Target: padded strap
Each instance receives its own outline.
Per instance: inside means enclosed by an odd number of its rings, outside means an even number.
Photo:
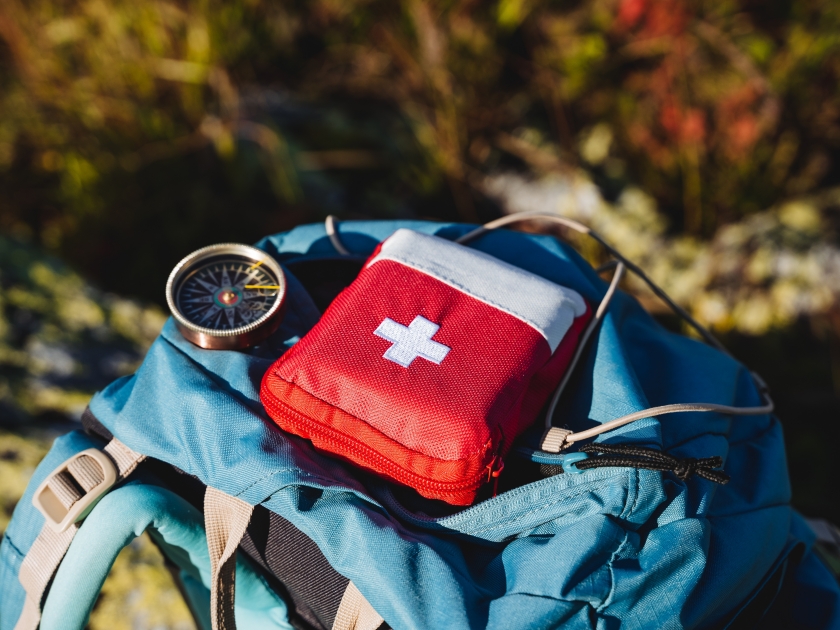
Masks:
[[[376,630],[384,623],[384,619],[380,616],[357,588],[351,580],[348,585],[338,609],[332,630]]]
[[[41,617],[41,608],[46,590],[79,528],[79,523],[73,523],[62,532],[57,532],[47,520],[22,562],[18,578],[26,593],[24,605],[14,630],[37,630]],[[49,477],[46,486],[65,509],[69,510],[104,479],[104,471],[93,458],[83,456],[72,461],[65,469],[61,467]],[[130,474],[145,457],[113,438],[104,449],[117,467],[117,481],[121,481]]]
[[[205,493],[204,504],[205,527],[211,566],[211,620],[213,630],[236,630],[234,614],[236,551],[249,523],[254,507],[246,502],[208,486]]]

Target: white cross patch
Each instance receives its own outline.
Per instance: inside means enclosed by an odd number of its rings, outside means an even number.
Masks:
[[[440,326],[419,315],[407,327],[389,318],[385,319],[373,333],[376,335],[394,343],[385,353],[382,357],[407,368],[418,356],[436,364],[440,364],[450,351],[450,347],[432,340]]]

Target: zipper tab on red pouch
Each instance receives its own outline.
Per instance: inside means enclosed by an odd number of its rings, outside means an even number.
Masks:
[[[493,478],[493,497],[496,497],[498,493],[498,489],[499,477],[504,469],[504,462],[500,456],[496,455],[487,467],[488,471],[488,476],[487,481],[489,482]]]

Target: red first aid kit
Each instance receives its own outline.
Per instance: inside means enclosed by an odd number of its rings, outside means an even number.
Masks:
[[[498,475],[511,442],[531,424],[567,369],[591,312],[580,294],[483,253],[441,238],[401,229],[380,244],[356,279],[332,303],[316,326],[266,371],[260,395],[267,412],[282,429],[311,440],[314,446],[384,477],[416,489],[421,495],[457,505],[470,505],[482,485]]]

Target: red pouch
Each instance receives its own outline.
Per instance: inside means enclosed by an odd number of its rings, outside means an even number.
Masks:
[[[282,429],[311,440],[315,447],[417,490],[421,495],[457,505],[470,505],[481,486],[501,471],[503,458],[514,439],[531,424],[567,368],[581,334],[592,314],[581,295],[481,252],[437,237],[402,229],[381,243],[356,279],[335,299],[316,326],[270,367],[262,382],[261,399],[268,413]]]

